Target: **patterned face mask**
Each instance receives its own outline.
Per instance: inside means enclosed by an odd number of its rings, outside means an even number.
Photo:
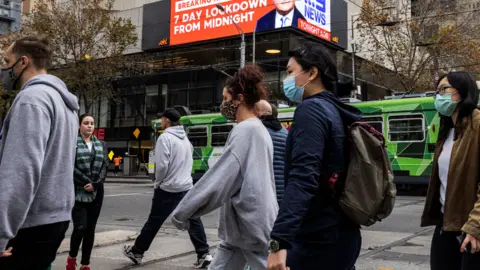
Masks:
[[[224,101],[220,106],[220,110],[222,115],[226,118],[230,120],[235,120],[236,118],[236,114],[238,107],[238,105],[234,104],[233,101]]]

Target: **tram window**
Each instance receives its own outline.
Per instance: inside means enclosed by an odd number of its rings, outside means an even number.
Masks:
[[[205,147],[207,146],[208,138],[208,134],[207,127],[189,127],[187,131],[187,134],[188,138],[194,147]]]
[[[212,147],[217,146],[223,146],[225,145],[228,138],[230,132],[233,128],[233,125],[220,125],[216,126],[212,126],[211,129],[212,138],[211,139],[211,145]]]
[[[383,133],[383,117],[381,116],[377,116],[379,117],[365,117],[361,120],[368,124],[374,128],[378,131],[382,133]]]
[[[405,115],[401,116],[393,116],[389,117],[389,128],[388,133],[389,141],[396,142],[424,141],[425,135],[425,130],[424,119],[423,115]]]

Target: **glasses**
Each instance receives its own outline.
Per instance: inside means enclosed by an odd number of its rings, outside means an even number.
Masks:
[[[446,90],[449,89],[455,89],[452,86],[448,85],[444,85],[437,88],[436,93],[436,94],[440,94],[441,95],[445,94]],[[454,92],[452,93],[448,93],[451,94],[455,94],[458,92]]]

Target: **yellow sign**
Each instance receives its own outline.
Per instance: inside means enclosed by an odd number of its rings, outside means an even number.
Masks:
[[[140,134],[140,131],[137,127],[133,133],[134,136],[138,139],[138,138]]]
[[[108,155],[109,159],[112,160],[114,156],[114,152],[112,151],[110,151]]]
[[[339,38],[337,36],[333,36],[335,37],[332,37],[332,41],[336,43],[340,42],[339,41]]]
[[[163,46],[168,45],[168,39],[166,38],[164,38],[160,40],[158,44],[159,46]]]

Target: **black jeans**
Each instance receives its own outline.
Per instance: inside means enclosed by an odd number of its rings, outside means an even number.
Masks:
[[[294,245],[293,249],[287,251],[287,265],[292,270],[316,270],[320,269],[337,270],[355,270],[355,265],[360,253],[362,240],[360,230],[359,228],[349,228],[347,229],[339,229],[338,232],[333,232],[337,235],[335,241],[316,246],[311,246],[307,247],[299,245]]]
[[[64,237],[69,225],[69,221],[33,227],[19,230],[16,236],[8,243],[7,247],[12,247],[12,257],[0,258],[0,269],[5,270],[46,270],[56,258],[56,253]]]
[[[89,203],[76,202],[72,211],[73,231],[71,237],[69,256],[73,258],[77,257],[81,243],[83,240],[82,249],[82,254],[81,265],[89,265],[94,242],[96,225],[100,214],[103,202],[104,192],[103,184],[97,188],[97,194],[95,199],[93,202]]]
[[[466,252],[461,253],[460,250],[461,245],[456,238],[457,236],[461,235],[461,232],[450,232],[442,231],[442,226],[436,226],[431,245],[431,254],[430,261],[432,270],[476,270],[480,269],[480,253],[473,254]]]
[[[187,192],[172,193],[164,191],[158,188],[154,192],[152,203],[151,211],[148,219],[135,242],[133,249],[133,253],[142,254],[148,250],[156,235],[165,221],[175,209],[186,194]],[[190,227],[188,231],[192,244],[193,244],[198,257],[200,257],[209,252],[209,248],[203,224],[200,218],[189,219]]]

